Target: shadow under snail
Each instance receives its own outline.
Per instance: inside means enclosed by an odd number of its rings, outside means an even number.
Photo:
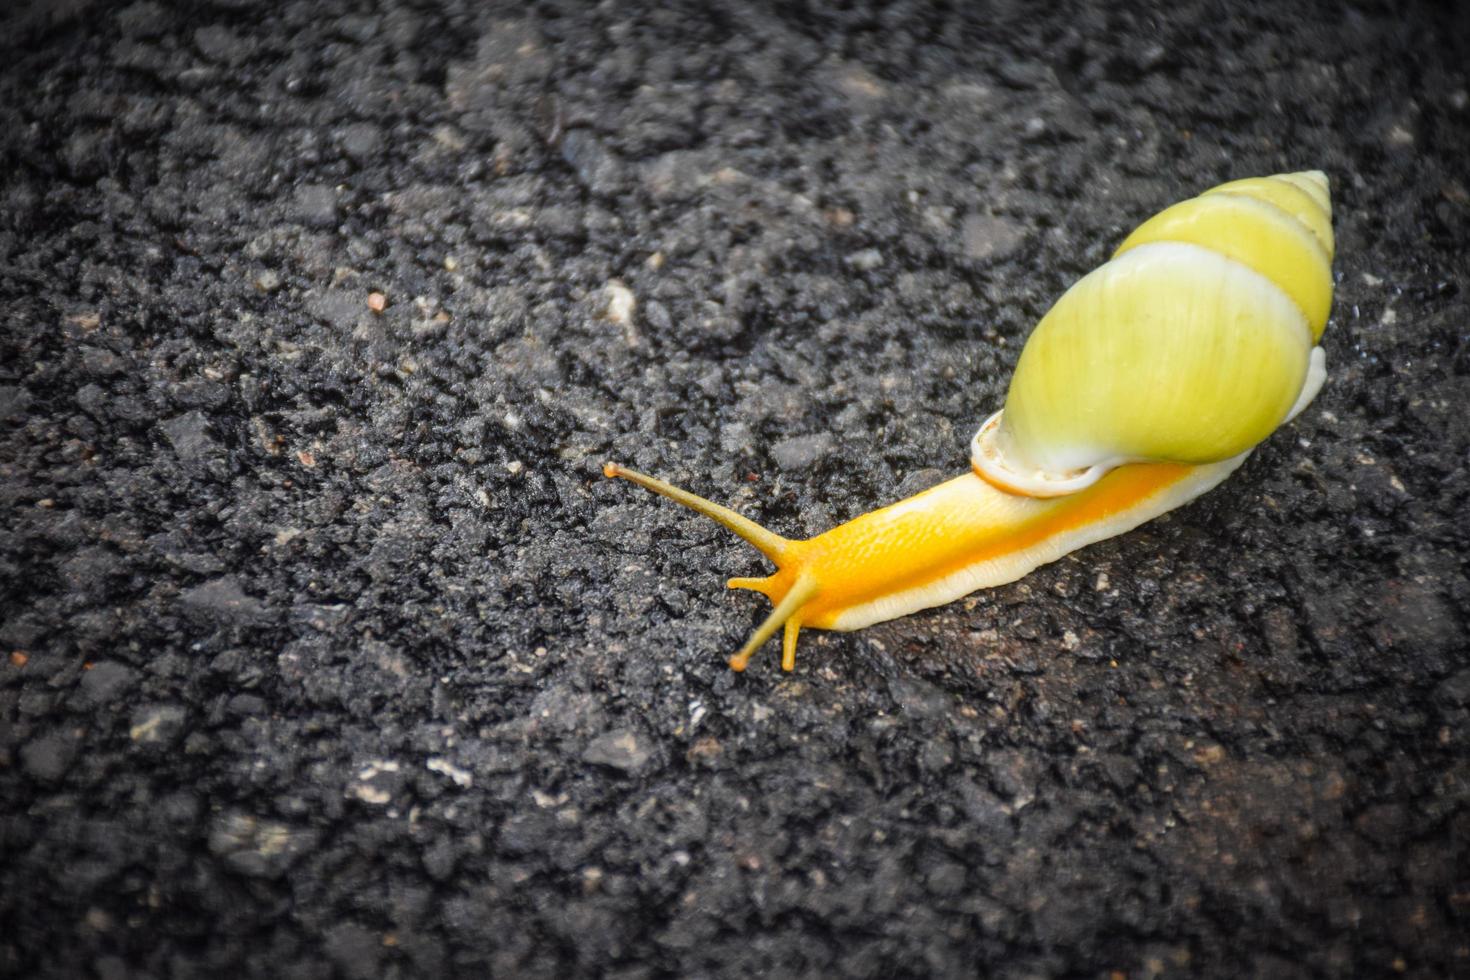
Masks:
[[[787,540],[728,508],[610,462],[603,475],[627,479],[711,518],[745,539],[778,567],[766,578],[730,578],[728,587],[762,592],[776,607],[729,663],[738,672],[775,632],[784,626],[782,668],[793,670],[799,629],[852,630],[950,602],[979,589],[1010,583],[1078,548],[1128,531],[1213,489],[1243,463],[1251,449],[1312,402],[1326,375],[1320,341],[1332,299],[1333,234],[1327,177],[1314,171],[1232,181],[1162,211],[1130,233],[1109,261],[1071,286],[1036,326],[1023,348],[1002,409],[985,421],[971,442],[971,471],[900,502],[863,515],[807,540]]]

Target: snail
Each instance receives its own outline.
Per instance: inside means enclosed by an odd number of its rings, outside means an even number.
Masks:
[[[730,579],[727,587],[761,592],[775,608],[728,663],[737,672],[778,629],[784,629],[782,668],[793,670],[799,629],[853,630],[947,603],[980,589],[1005,584],[1086,545],[1126,532],[1213,489],[1241,465],[1255,446],[1309,405],[1326,377],[1321,340],[1332,297],[1333,234],[1327,177],[1315,171],[1231,181],[1156,214],[1127,236],[1110,260],[1074,284],[1042,318],[1023,347],[1002,409],[986,420],[972,440],[970,471],[895,504],[868,513],[807,540],[785,539],[733,510],[609,461],[603,475],[629,480],[713,519],[749,542],[777,567],[769,577]]]

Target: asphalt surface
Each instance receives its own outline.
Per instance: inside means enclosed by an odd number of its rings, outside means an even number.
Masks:
[[[1096,7],[773,4],[179,3],[12,5],[0,25],[0,975],[19,977],[860,976],[1301,977],[1470,975],[1470,475],[1470,19],[1449,5],[1210,4]],[[768,608],[758,595],[722,591],[726,576],[760,574],[761,559],[729,534],[598,471],[610,457],[729,503],[791,537],[813,533],[962,470],[971,429],[998,405],[1028,327],[1145,216],[1224,179],[1309,168],[1331,175],[1339,244],[1327,387],[1314,406],[1202,501],[1006,587],[856,634],[806,633],[793,675],[768,651],[739,676],[723,664]]]

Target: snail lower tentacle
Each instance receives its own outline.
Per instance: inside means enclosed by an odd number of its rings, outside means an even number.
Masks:
[[[1324,384],[1325,356],[1319,345],[1331,302],[1332,214],[1325,175],[1311,172],[1234,181],[1163,211],[1131,233],[1110,261],[1069,288],[1038,324],[1023,349],[1002,410],[989,417],[971,442],[971,471],[896,504],[870,512],[808,540],[787,540],[730,509],[610,462],[603,474],[630,480],[712,518],[743,537],[777,566],[767,578],[731,578],[729,587],[757,590],[772,599],[775,608],[729,664],[738,671],[778,629],[783,630],[783,669],[792,670],[800,628],[851,630],[952,601],[978,589],[1004,584],[1085,545],[1125,532],[1210,490],[1242,464],[1254,446],[1305,408]]]

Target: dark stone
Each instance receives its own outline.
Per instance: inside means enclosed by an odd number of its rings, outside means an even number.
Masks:
[[[78,740],[66,734],[56,732],[36,738],[22,746],[19,753],[22,766],[26,773],[34,778],[47,782],[55,782],[61,780],[69,770],[78,750]]]
[[[1014,750],[1002,750],[991,755],[986,762],[991,776],[991,784],[1014,805],[1024,805],[1034,799],[1038,774],[1035,760],[1027,754]]]
[[[1440,683],[1435,690],[1435,697],[1442,703],[1452,706],[1470,706],[1470,667],[1460,671]]]
[[[195,30],[193,37],[195,47],[206,60],[231,67],[238,66],[250,57],[253,45],[226,27],[219,25],[212,25]]]
[[[384,138],[382,130],[378,125],[363,122],[351,124],[340,131],[338,138],[344,153],[355,162],[362,164],[370,162],[382,152]]]
[[[93,181],[108,172],[109,156],[106,135],[100,131],[77,131],[68,137],[61,151],[61,157],[70,176],[76,181]]]
[[[310,228],[325,229],[335,228],[339,220],[339,208],[336,191],[333,187],[321,184],[304,184],[297,187],[293,196],[289,214],[291,219]]]
[[[89,707],[96,707],[113,703],[130,690],[137,681],[137,672],[126,665],[113,661],[103,661],[94,665],[82,674],[79,691],[82,702]]]
[[[238,580],[232,576],[225,576],[186,590],[179,597],[180,606],[190,614],[199,618],[223,624],[249,624],[263,620],[267,614],[265,606],[256,599],[246,594]]]
[[[1045,86],[1053,76],[1050,70],[1044,63],[1025,60],[1011,60],[1003,63],[999,69],[999,76],[1004,83],[1017,89],[1032,89]]]
[[[447,881],[453,873],[456,862],[456,855],[452,840],[442,836],[426,849],[423,854],[423,862],[426,873],[433,879],[440,882]]]
[[[965,867],[952,862],[944,862],[929,872],[925,880],[926,887],[931,894],[946,898],[958,895],[964,890],[966,879]]]
[[[60,564],[58,571],[61,579],[70,591],[86,595],[95,599],[106,595],[112,579],[122,572],[121,560],[110,549],[101,546],[83,547]]]
[[[104,349],[89,347],[82,350],[82,361],[84,370],[93,376],[105,378],[115,377],[124,373],[128,366],[127,361],[113,352]]]
[[[230,714],[242,717],[265,714],[268,709],[266,701],[257,695],[249,694],[237,694],[228,701],[228,710]]]
[[[313,316],[345,334],[349,334],[365,322],[370,314],[366,304],[366,296],[357,296],[341,290],[324,290],[308,292],[305,297],[306,308]]]
[[[1435,654],[1463,643],[1465,636],[1453,611],[1435,587],[1412,581],[1390,581],[1385,584],[1375,605],[1382,619],[1375,633],[1381,645],[1387,648],[1399,648],[1422,655]]]
[[[211,433],[209,420],[202,412],[194,410],[160,423],[159,428],[181,460],[191,463],[205,461],[217,457],[223,449]]]
[[[505,854],[515,857],[544,853],[555,839],[555,820],[553,816],[541,810],[534,809],[512,814],[501,827],[497,843],[499,847]]]
[[[176,531],[168,531],[150,537],[147,542],[157,554],[173,565],[199,575],[215,575],[224,570],[224,563],[214,555],[204,554],[190,550],[187,537]]]
[[[172,20],[168,11],[157,3],[142,0],[120,10],[117,15],[118,26],[124,35],[130,37],[155,37],[164,33]]]
[[[614,195],[620,191],[624,182],[624,169],[621,163],[599,138],[584,129],[570,131],[564,138],[561,145],[561,156],[572,168],[578,179],[588,190],[600,195]]]
[[[109,955],[98,958],[93,965],[98,980],[129,980],[130,973],[126,961],[119,956]]]
[[[12,385],[0,385],[0,420],[6,420],[23,418],[31,401],[31,397],[28,391],[24,388]]]
[[[381,20],[376,16],[347,15],[338,19],[335,26],[336,33],[343,38],[358,44],[364,44],[370,41],[377,35]]]
[[[325,939],[324,951],[345,977],[351,980],[369,980],[378,976],[382,949],[381,937],[354,923],[338,923],[328,928]]]

